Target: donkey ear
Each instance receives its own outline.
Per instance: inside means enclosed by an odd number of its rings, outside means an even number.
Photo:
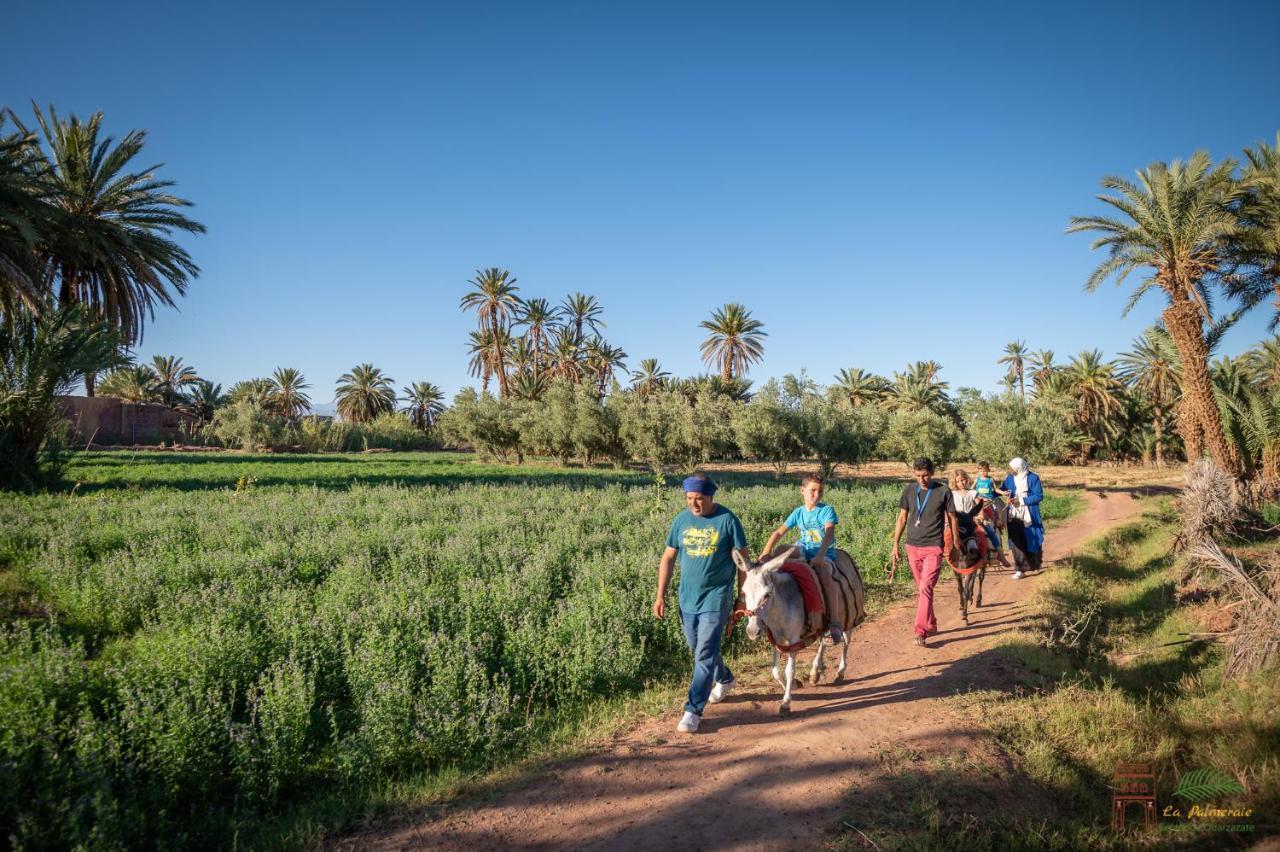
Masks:
[[[744,572],[752,570],[755,566],[754,564],[744,557],[738,549],[732,549],[732,558],[737,567]]]
[[[797,552],[797,548],[793,546],[780,555],[763,564],[762,568],[767,571],[775,570],[788,561],[794,558]]]

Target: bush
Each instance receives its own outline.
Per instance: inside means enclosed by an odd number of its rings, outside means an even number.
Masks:
[[[944,466],[953,458],[961,440],[960,430],[951,419],[924,408],[918,411],[898,411],[889,417],[886,430],[880,441],[879,452],[887,458],[902,461],[908,464],[917,457],[929,457],[937,466]]]
[[[366,422],[352,425],[353,431],[362,445],[357,449],[385,449],[401,451],[423,450],[430,449],[434,443],[430,432],[425,432],[415,427],[403,412],[385,412]]]
[[[521,403],[513,400],[500,400],[487,393],[482,395],[467,387],[456,396],[452,407],[440,415],[437,422],[445,441],[455,447],[469,447],[503,461],[515,456],[517,461],[523,461],[523,450],[521,444],[521,422],[523,413]]]
[[[1078,445],[1078,440],[1069,427],[1071,413],[1065,402],[1050,398],[1029,402],[1012,392],[997,396],[972,398],[964,401],[960,410],[966,426],[963,455],[974,460],[987,460],[998,466],[1019,455],[1038,464],[1059,464],[1067,461]]]
[[[285,419],[270,412],[257,399],[247,398],[219,409],[215,415],[210,428],[211,434],[226,446],[252,451],[260,451],[285,444],[289,435],[288,423]]]

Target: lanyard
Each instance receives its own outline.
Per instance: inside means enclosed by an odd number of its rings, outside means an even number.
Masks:
[[[917,492],[915,497],[917,510],[916,515],[915,525],[919,526],[923,511],[926,506],[931,495],[932,485],[925,492],[923,502],[920,498],[920,486],[917,484]]]

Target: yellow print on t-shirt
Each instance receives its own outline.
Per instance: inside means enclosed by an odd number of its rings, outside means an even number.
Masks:
[[[718,543],[719,535],[718,531],[713,527],[699,528],[686,528],[683,534],[682,543],[688,556],[695,557],[704,557],[714,554]]]
[[[820,544],[823,536],[821,530],[813,529],[806,529],[801,531],[801,536],[800,541],[813,544]]]

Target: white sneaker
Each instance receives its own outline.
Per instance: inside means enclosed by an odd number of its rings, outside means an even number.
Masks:
[[[693,733],[697,731],[700,723],[700,716],[696,714],[686,711],[677,726],[677,731],[683,733]]]
[[[1013,579],[1021,579],[1024,577],[1024,573],[1021,571],[1015,571],[1012,576]]]
[[[709,703],[719,703],[732,692],[736,684],[736,680],[732,680],[726,683],[715,683],[708,699]]]

